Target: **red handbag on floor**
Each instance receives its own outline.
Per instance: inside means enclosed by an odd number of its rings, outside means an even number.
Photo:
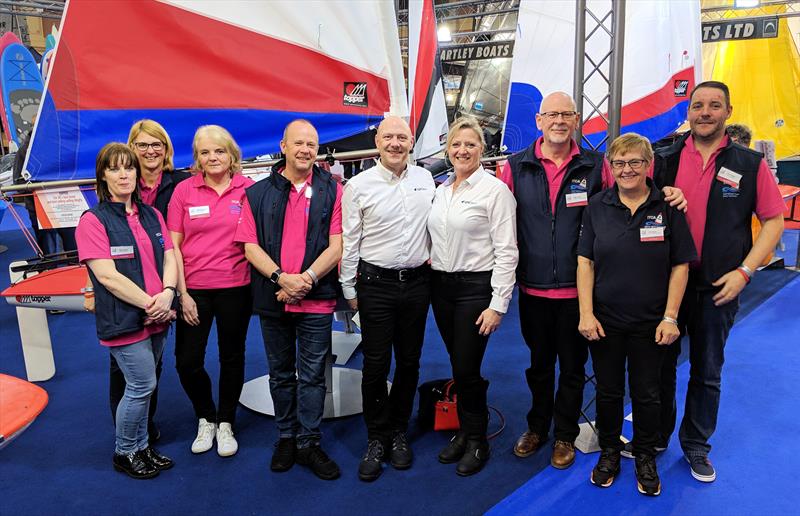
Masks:
[[[460,427],[457,411],[457,395],[454,393],[451,398],[450,391],[454,384],[454,380],[449,380],[444,387],[444,395],[442,400],[438,400],[435,405],[434,422],[434,430],[439,431],[454,430],[458,430]]]

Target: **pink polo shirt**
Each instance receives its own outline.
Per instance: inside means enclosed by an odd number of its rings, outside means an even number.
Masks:
[[[79,258],[82,263],[94,259],[112,259],[110,242],[104,226],[94,214],[89,212],[82,216],[76,230],[75,236],[78,248]],[[141,263],[146,293],[151,296],[155,295],[163,291],[163,285],[156,266],[152,243],[146,232],[139,222],[138,211],[134,204],[134,213],[127,215],[127,222],[133,234]],[[169,324],[152,324],[146,326],[141,330],[108,340],[100,340],[101,344],[107,346],[119,346],[131,344],[145,339],[151,335],[167,330]],[[173,246],[168,234],[166,226],[160,213],[155,211],[160,223],[165,251],[171,250]]]
[[[139,190],[141,199],[143,203],[148,205],[153,206],[157,196],[158,189],[160,185],[163,176],[163,172],[159,176],[159,177],[156,183],[151,187],[147,186],[142,178],[139,179]]]
[[[169,204],[167,224],[170,231],[183,234],[184,238],[180,250],[183,258],[186,287],[194,289],[219,289],[246,285],[250,282],[249,269],[242,245],[234,241],[233,237],[242,211],[246,187],[255,184],[253,180],[240,174],[234,175],[229,186],[221,195],[205,184],[203,174],[199,173],[177,185]]]
[[[700,260],[706,224],[708,200],[713,183],[716,177],[716,158],[720,152],[728,143],[728,137],[724,136],[717,149],[713,152],[704,167],[702,155],[696,150],[691,135],[686,141],[684,147],[681,151],[675,186],[682,190],[688,203],[686,217]],[[771,218],[783,213],[786,207],[776,183],[765,161],[762,159],[757,173],[756,184],[756,202],[755,213],[759,219]],[[697,267],[700,262],[695,262],[692,266]]]
[[[554,214],[559,191],[568,166],[572,159],[580,153],[577,143],[572,139],[568,158],[558,165],[553,161],[544,157],[541,148],[543,137],[540,137],[534,144],[534,154],[543,166],[548,183],[551,206],[551,210]],[[577,297],[577,287],[569,287],[550,289],[541,289],[531,288],[519,285],[520,290],[526,294],[553,299],[569,299]],[[614,179],[607,161],[604,159],[602,171],[602,184],[605,189],[614,184]],[[511,170],[510,164],[506,162],[501,173],[500,179],[514,192],[513,176]]]
[[[300,188],[291,187],[285,215],[281,247],[280,267],[285,273],[296,274],[301,273],[303,259],[305,254],[309,207],[311,199],[306,195],[310,190],[312,175]],[[258,240],[255,221],[248,202],[245,200],[242,216],[234,238],[237,242],[259,244]],[[296,305],[285,304],[285,312],[314,313],[333,313],[337,300],[302,300]],[[341,184],[337,184],[337,192],[329,230],[330,235],[342,234],[342,216],[341,205],[342,189]]]

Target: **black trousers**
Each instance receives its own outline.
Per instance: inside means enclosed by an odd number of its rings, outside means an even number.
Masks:
[[[120,369],[113,355],[109,354],[110,358],[110,370],[109,393],[112,421],[116,422],[116,416],[117,408],[124,394],[126,386],[126,382],[123,373]],[[155,434],[154,419],[157,408],[158,398],[158,382],[151,396],[150,400],[148,418],[148,433],[152,435]],[[157,383],[161,376],[163,360],[160,356],[156,366],[156,373]]]
[[[655,343],[655,331],[658,323],[646,324],[634,328],[624,329],[613,328],[601,321],[607,336],[589,344],[597,383],[596,416],[600,447],[622,450],[620,438],[623,424],[626,360],[632,402],[634,435],[633,446],[635,455],[655,455],[655,447],[660,445],[660,370],[668,349]]]
[[[430,272],[427,266],[411,279],[404,281],[380,273],[378,269],[362,264],[356,284],[361,322],[363,359],[362,386],[363,409],[369,440],[380,440],[386,445],[394,431],[406,432],[411,414],[419,376],[420,360],[430,299]],[[395,370],[390,394],[387,389],[387,379],[390,369],[393,349],[395,360]]]
[[[489,382],[481,376],[481,367],[489,337],[480,335],[475,322],[483,311],[488,308],[492,298],[491,272],[474,272],[446,273],[434,271],[432,275],[432,305],[436,323],[449,354],[453,375],[458,396],[458,412],[461,430],[471,439],[485,439],[488,423],[487,393]]]
[[[585,365],[588,358],[588,342],[578,333],[579,312],[577,299],[553,299],[528,295],[521,292],[519,299],[520,324],[523,337],[531,352],[531,366],[526,371],[526,378],[532,397],[532,405],[527,417],[529,430],[538,434],[544,439],[548,436],[551,422],[554,422],[554,439],[573,443],[579,434],[579,420],[585,381]],[[556,359],[559,365],[558,391],[555,391],[555,371]]]
[[[250,285],[238,287],[218,289],[187,289],[196,303],[200,324],[194,327],[179,318],[176,330],[176,366],[181,383],[193,406],[197,418],[204,418],[209,421],[234,423],[236,410],[244,379],[245,342],[252,310]],[[210,378],[204,367],[205,354],[212,323],[216,318],[220,368],[219,391],[219,410],[215,409]]]

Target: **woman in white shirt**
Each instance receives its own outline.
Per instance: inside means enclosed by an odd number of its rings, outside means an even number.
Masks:
[[[489,447],[486,435],[488,420],[487,394],[488,382],[481,375],[480,369],[490,334],[498,327],[512,297],[518,254],[516,242],[516,201],[506,185],[483,169],[480,161],[485,145],[481,128],[473,118],[466,117],[456,120],[451,126],[447,141],[447,153],[455,172],[437,189],[428,223],[428,229],[431,236],[432,304],[436,322],[450,356],[458,399],[459,431],[438,457],[441,463],[457,463],[457,473],[462,476],[472,475],[481,470],[489,457]]]

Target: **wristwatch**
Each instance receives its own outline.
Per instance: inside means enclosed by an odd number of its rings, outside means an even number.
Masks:
[[[163,290],[170,290],[173,292],[174,296],[174,298],[179,298],[180,296],[180,294],[176,287],[170,286],[165,286]]]
[[[271,282],[277,285],[280,276],[283,272],[282,269],[278,268],[271,274],[270,278],[269,278]]]

